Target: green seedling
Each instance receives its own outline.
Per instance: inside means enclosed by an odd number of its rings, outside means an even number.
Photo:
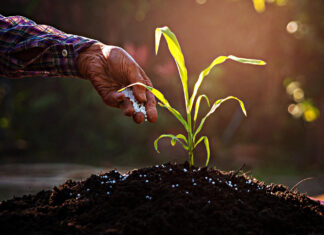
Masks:
[[[209,73],[213,67],[224,62],[229,59],[237,62],[255,65],[266,65],[264,61],[252,59],[240,58],[232,55],[228,56],[219,56],[204,70],[200,74],[198,79],[194,86],[193,91],[191,96],[189,96],[188,87],[188,76],[184,58],[180,46],[176,37],[168,27],[163,27],[161,28],[157,28],[155,32],[155,52],[158,53],[159,44],[162,35],[165,37],[169,50],[176,63],[182,84],[185,102],[186,114],[186,119],[174,108],[170,104],[161,92],[154,88],[141,83],[134,83],[120,90],[121,91],[129,87],[136,85],[140,85],[144,87],[154,94],[154,95],[159,101],[160,106],[167,109],[175,116],[185,129],[187,133],[187,137],[181,134],[176,135],[170,134],[162,134],[155,140],[154,145],[155,149],[159,154],[158,145],[158,141],[163,138],[171,138],[171,145],[174,146],[178,141],[188,153],[190,167],[194,165],[194,150],[198,145],[199,143],[204,142],[207,154],[206,162],[206,166],[208,166],[210,155],[209,141],[206,135],[198,138],[198,134],[202,129],[207,118],[216,111],[222,103],[228,100],[233,99],[238,101],[245,116],[246,112],[243,102],[235,96],[229,96],[223,99],[220,99],[213,103],[209,111],[200,121],[199,125],[196,125],[200,104],[203,98],[210,108],[210,102],[208,98],[205,94],[202,94],[197,97],[198,90],[204,79]],[[193,108],[195,113],[192,115]]]

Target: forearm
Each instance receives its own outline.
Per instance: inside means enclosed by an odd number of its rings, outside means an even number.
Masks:
[[[0,15],[0,75],[5,77],[16,78],[32,76],[53,77],[60,77],[64,76],[73,77],[81,77],[77,65],[77,59],[78,55],[83,49],[87,48],[97,41],[83,37],[65,33],[50,26],[44,25],[38,25],[32,21],[20,16],[8,17],[4,17]]]

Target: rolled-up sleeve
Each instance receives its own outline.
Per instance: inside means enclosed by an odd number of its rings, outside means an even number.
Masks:
[[[17,16],[5,17],[0,14],[0,75],[5,77],[14,78],[28,77],[32,76],[53,77],[61,77],[65,76],[72,77],[80,77],[77,66],[77,56],[81,50],[88,47],[98,41],[80,36],[65,33],[53,27],[45,25],[40,25],[22,16]],[[35,57],[27,61],[17,58],[16,54],[26,52],[33,48],[39,48],[42,50]]]

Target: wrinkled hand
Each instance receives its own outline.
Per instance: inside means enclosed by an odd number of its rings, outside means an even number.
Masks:
[[[144,121],[144,114],[140,112],[136,113],[130,100],[122,93],[118,92],[119,89],[136,82],[140,82],[152,87],[152,83],[140,66],[135,61],[126,51],[119,47],[105,45],[100,43],[96,43],[80,53],[77,59],[78,68],[80,73],[83,78],[90,80],[92,84],[107,105],[113,107],[120,108],[126,116],[132,116],[136,123],[140,123]],[[132,88],[135,99],[141,103],[145,103],[147,118],[149,122],[155,122],[157,119],[156,103],[154,95],[145,88],[141,86],[133,86]]]

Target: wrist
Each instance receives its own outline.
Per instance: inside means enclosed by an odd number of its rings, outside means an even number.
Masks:
[[[90,80],[90,78],[96,75],[100,69],[100,68],[104,68],[104,64],[106,59],[104,57],[102,50],[105,45],[99,42],[97,42],[79,52],[79,54],[77,58],[77,67],[80,75],[82,79]]]

